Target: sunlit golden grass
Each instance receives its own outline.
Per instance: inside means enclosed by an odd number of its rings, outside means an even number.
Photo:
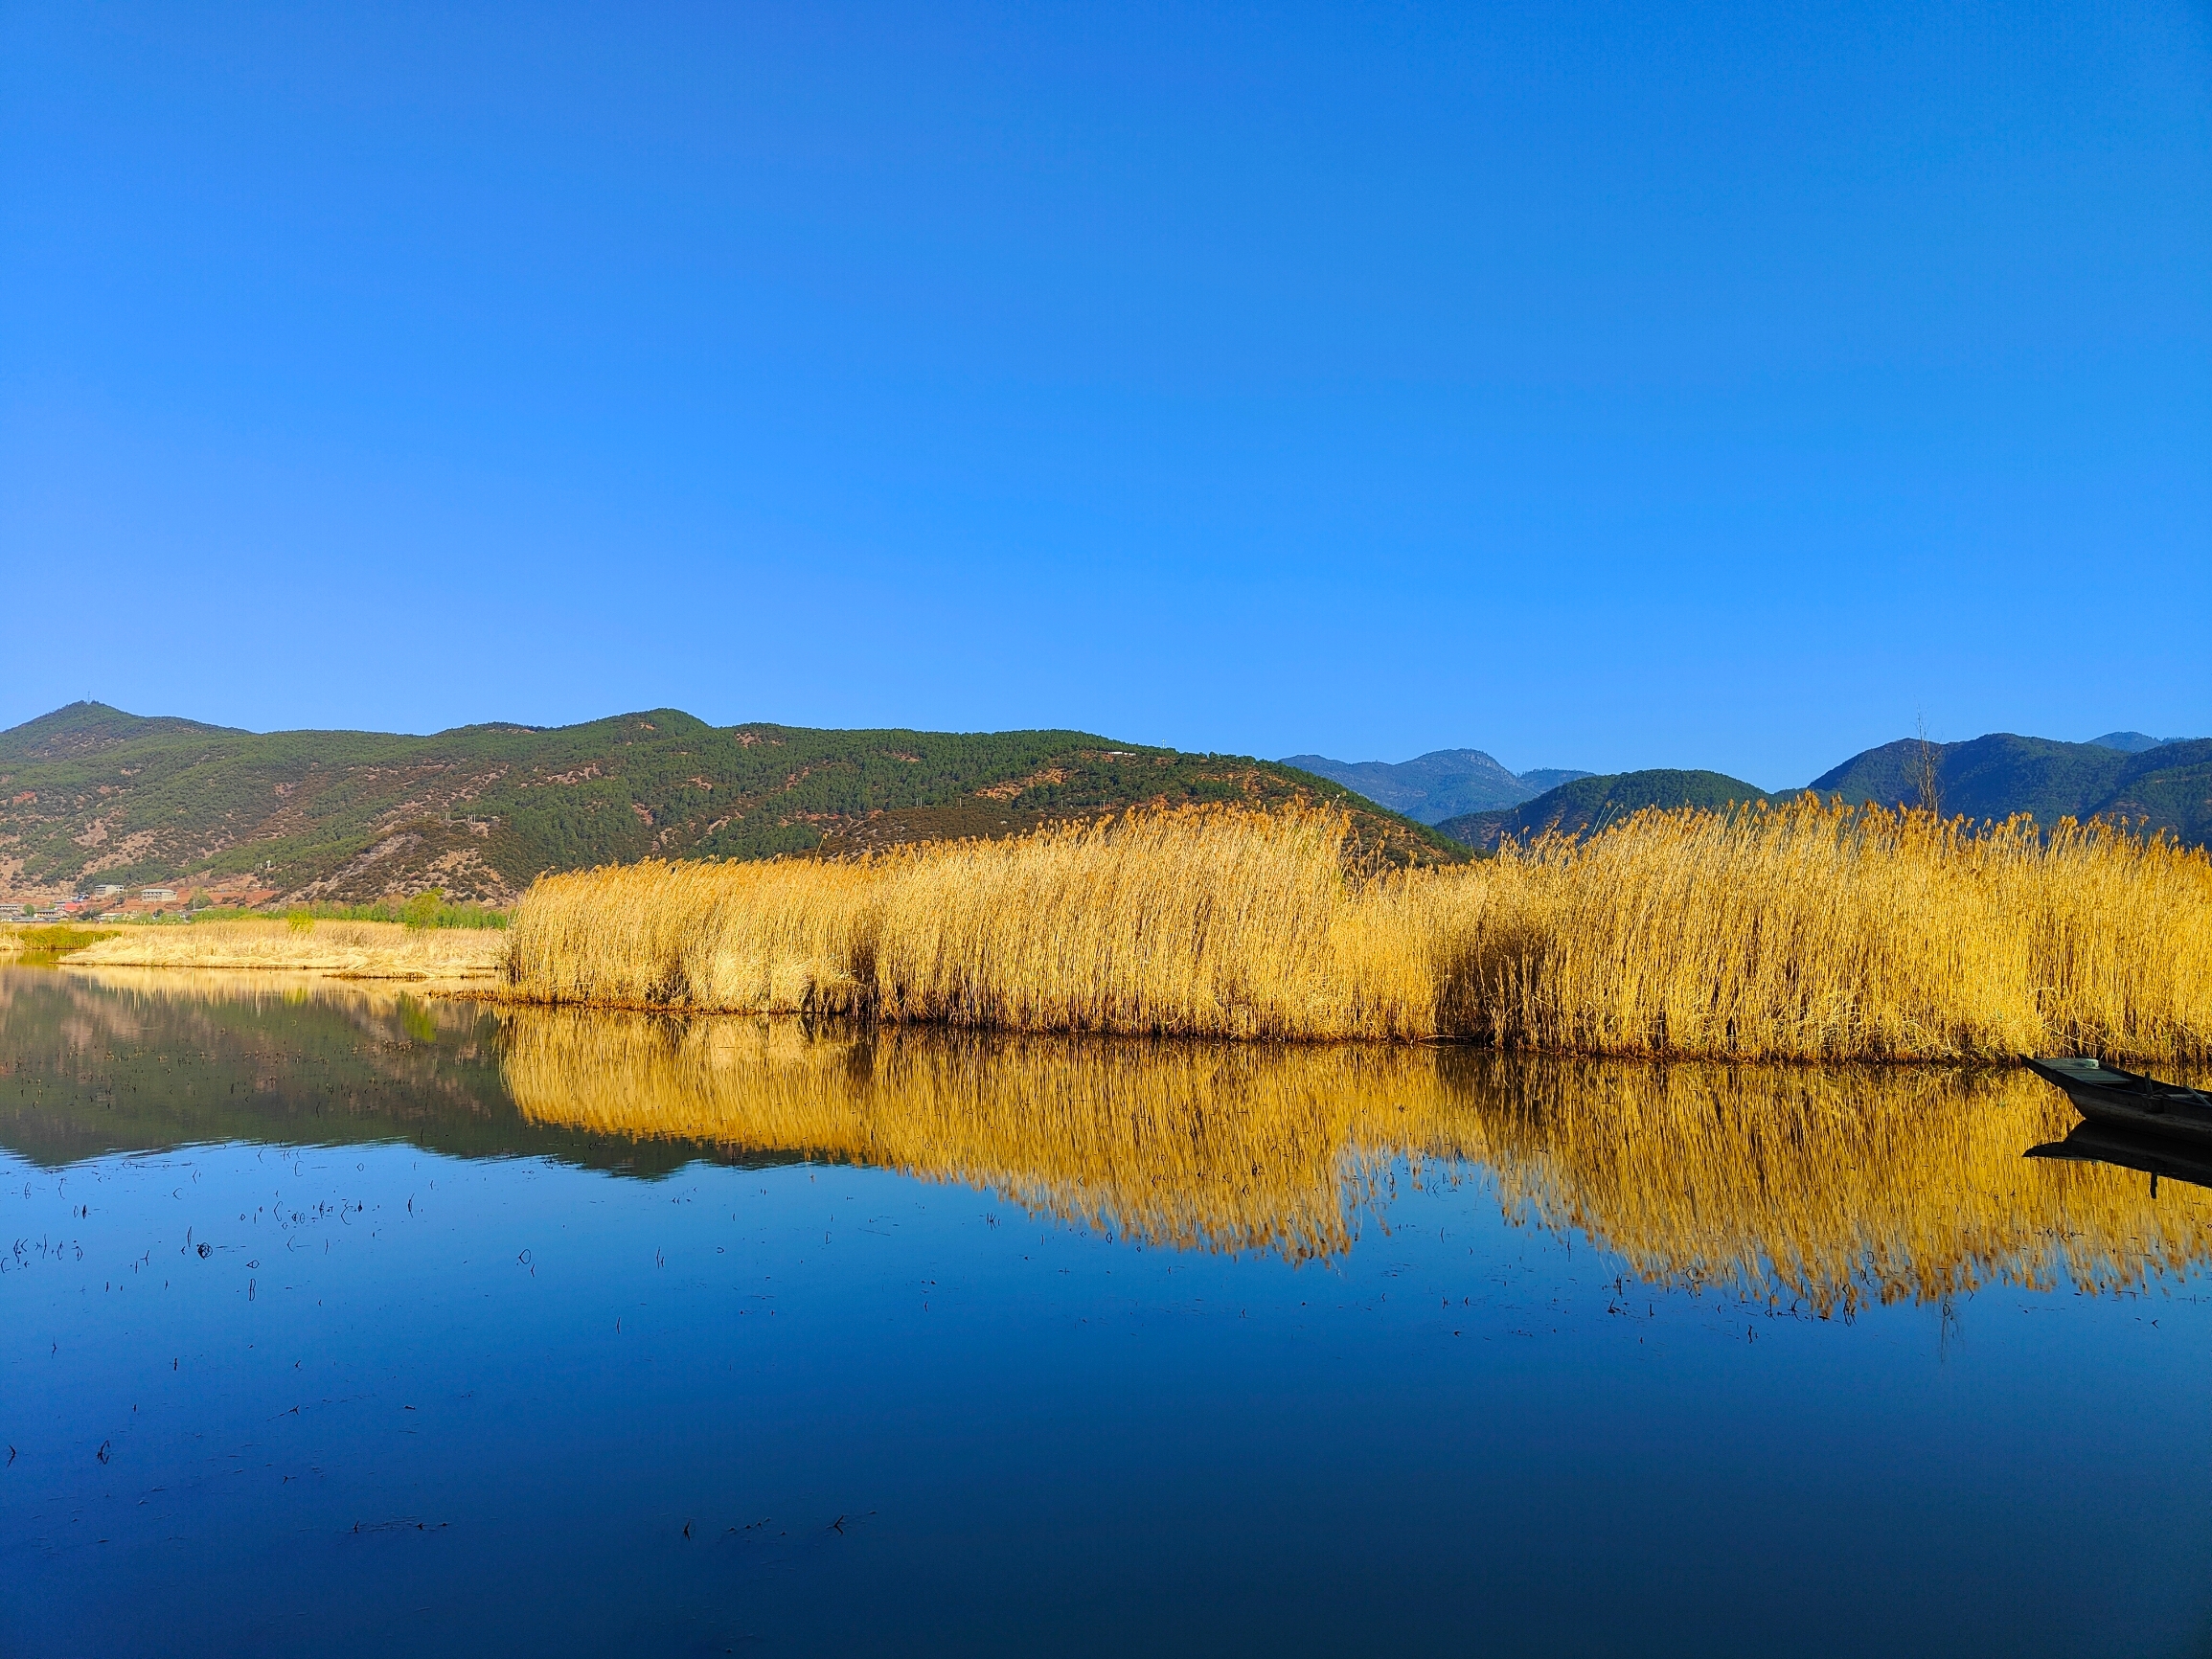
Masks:
[[[1973,830],[1924,814],[1829,808],[1808,800],[1772,809],[1645,812],[1585,841],[1549,838],[1471,866],[1356,875],[1346,869],[1347,820],[1329,810],[1190,809],[1146,812],[1010,841],[939,845],[848,862],[649,863],[540,877],[513,915],[509,987],[521,999],[692,1011],[806,1011],[1008,1030],[1306,1039],[1458,1037],[1562,1052],[1818,1058],[1976,1058],[2060,1050],[2170,1059],[2212,1054],[2212,862],[2166,842],[2066,824],[2045,836],[2025,821]]]
[[[843,863],[644,864],[539,878],[514,915],[513,982],[518,993],[546,1000],[727,1011],[842,1012],[1013,1030],[1289,1037],[1418,1037],[1434,1028],[1431,965],[1422,934],[1389,925],[1412,891],[1401,883],[1348,884],[1339,864],[1348,823],[1335,813],[1153,812],[1008,841],[953,843]]]
[[[2098,826],[2062,825],[2044,838],[2026,819],[1974,829],[1922,813],[1845,810],[1807,803],[1735,813],[1653,811],[1581,844],[1550,839],[1485,868],[1491,916],[1457,937],[1470,951],[1461,1031],[1564,1052],[1836,1057],[2005,1057],[2037,1051],[2198,1059],[2212,1051],[2212,865],[2203,852]]]
[[[1173,1247],[1273,1251],[1293,1261],[1339,1257],[1365,1225],[1387,1226],[1394,1182],[1493,1181],[1509,1218],[1596,1241],[1646,1282],[1792,1302],[1823,1316],[1875,1302],[1933,1301],[1997,1284],[2109,1291],[2192,1268],[2212,1242],[2212,1193],[2168,1181],[2154,1201],[2145,1176],[2102,1166],[2023,1159],[2026,1147],[2062,1136],[2074,1119],[2060,1094],[2020,1070],[1585,1060],[1400,1045],[1238,1045],[956,1034],[900,1028],[812,1030],[790,1018],[708,1018],[516,1007],[504,1013],[503,1068],[518,1110],[535,1122],[615,1135],[704,1141],[740,1154],[807,1155],[991,1189],[1036,1213]]]
[[[490,979],[505,971],[505,935],[494,930],[412,929],[396,922],[317,920],[303,928],[273,918],[169,927],[153,926],[127,928],[67,958],[70,966],[286,970],[348,977],[457,982]]]

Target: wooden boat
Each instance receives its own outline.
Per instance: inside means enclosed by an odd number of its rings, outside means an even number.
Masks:
[[[2088,1057],[2023,1058],[2032,1071],[2064,1090],[2078,1111],[2092,1123],[2169,1138],[2181,1138],[2212,1145],[2212,1097],[2196,1089],[2169,1083]]]

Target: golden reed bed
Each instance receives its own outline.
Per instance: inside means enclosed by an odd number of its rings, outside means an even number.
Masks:
[[[407,928],[401,923],[323,920],[304,925],[274,918],[172,926],[129,926],[68,956],[69,966],[290,971],[347,978],[418,980],[456,985],[471,981],[496,982],[507,970],[505,935],[496,930]]]
[[[1470,866],[1358,876],[1346,870],[1347,820],[1333,811],[1149,811],[1010,841],[937,846],[848,862],[649,863],[541,877],[523,898],[509,935],[508,991],[520,1000],[697,1011],[806,1011],[1000,1030],[1308,1039],[1461,1039],[1566,1053],[1813,1058],[1975,1059],[2061,1051],[2173,1060],[2212,1055],[2212,865],[2202,852],[2097,826],[2064,825],[2044,837],[2026,820],[1975,830],[1926,814],[1824,807],[1810,801],[1754,810],[1646,812],[1581,843],[1551,837]]]
[[[2112,1291],[2191,1268],[2212,1241],[2212,1193],[2110,1168],[2022,1158],[2025,1147],[2063,1135],[2074,1119],[2058,1093],[2018,1069],[1778,1066],[1583,1060],[1405,1045],[1248,1045],[949,1033],[892,1027],[810,1033],[798,1022],[518,1008],[503,1013],[502,1066],[516,1107],[532,1121],[613,1135],[703,1141],[739,1154],[799,1154],[990,1189],[1035,1212],[1164,1246],[1276,1252],[1290,1261],[1330,1260],[1348,1249],[1363,1224],[1385,1224],[1390,1181],[1490,1179],[1513,1220],[1583,1236],[1623,1256],[1643,1280],[1796,1303],[1824,1315],[1875,1302],[1931,1301],[1998,1284]]]

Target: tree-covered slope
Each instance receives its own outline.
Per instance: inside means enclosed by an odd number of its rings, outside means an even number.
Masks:
[[[2212,839],[2212,739],[2177,740],[2132,752],[2101,742],[2076,743],[1993,733],[1966,742],[1933,745],[1940,808],[1948,814],[1997,820],[2024,811],[2047,826],[2063,818],[2120,817],[2142,819],[2193,844]],[[1860,753],[1813,782],[1812,789],[1854,803],[1922,805],[1915,776],[1921,747],[1916,739],[1904,739]]]
[[[1768,799],[1767,793],[1747,783],[1712,771],[1654,769],[1621,774],[1589,776],[1568,782],[1529,802],[1508,809],[1465,815],[1438,825],[1439,831],[1478,850],[1493,850],[1507,836],[1524,842],[1550,830],[1582,835],[1645,807],[1720,807]]]
[[[2160,739],[2142,733],[2132,731],[2115,731],[2088,740],[2091,744],[2133,754],[2156,747],[2162,742],[2181,741],[2185,739]]]
[[[442,887],[452,897],[503,901],[541,871],[661,856],[751,857],[951,834],[996,833],[1145,802],[1332,800],[1353,807],[1363,847],[1392,860],[1456,857],[1454,845],[1299,769],[1244,758],[1194,755],[1062,731],[977,734],[820,730],[759,724],[718,729],[677,710],[657,710],[549,730],[490,723],[422,737],[358,732],[249,733],[79,704],[0,734],[0,892],[47,894],[96,881],[130,885],[256,872],[287,898],[359,899]]]

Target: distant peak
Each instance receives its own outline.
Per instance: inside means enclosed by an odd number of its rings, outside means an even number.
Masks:
[[[2092,745],[2131,753],[2138,753],[2160,746],[2162,742],[2176,739],[2160,739],[2137,731],[2115,731],[2087,740]]]
[[[1539,793],[1486,752],[1470,748],[1430,751],[1402,762],[1338,761],[1313,753],[1286,757],[1282,763],[1314,773],[1425,825],[1463,813],[1514,805]]]
[[[93,700],[79,700],[0,733],[0,758],[21,761],[51,760],[93,754],[149,735],[165,733],[222,733],[228,729],[172,716],[140,716]]]

